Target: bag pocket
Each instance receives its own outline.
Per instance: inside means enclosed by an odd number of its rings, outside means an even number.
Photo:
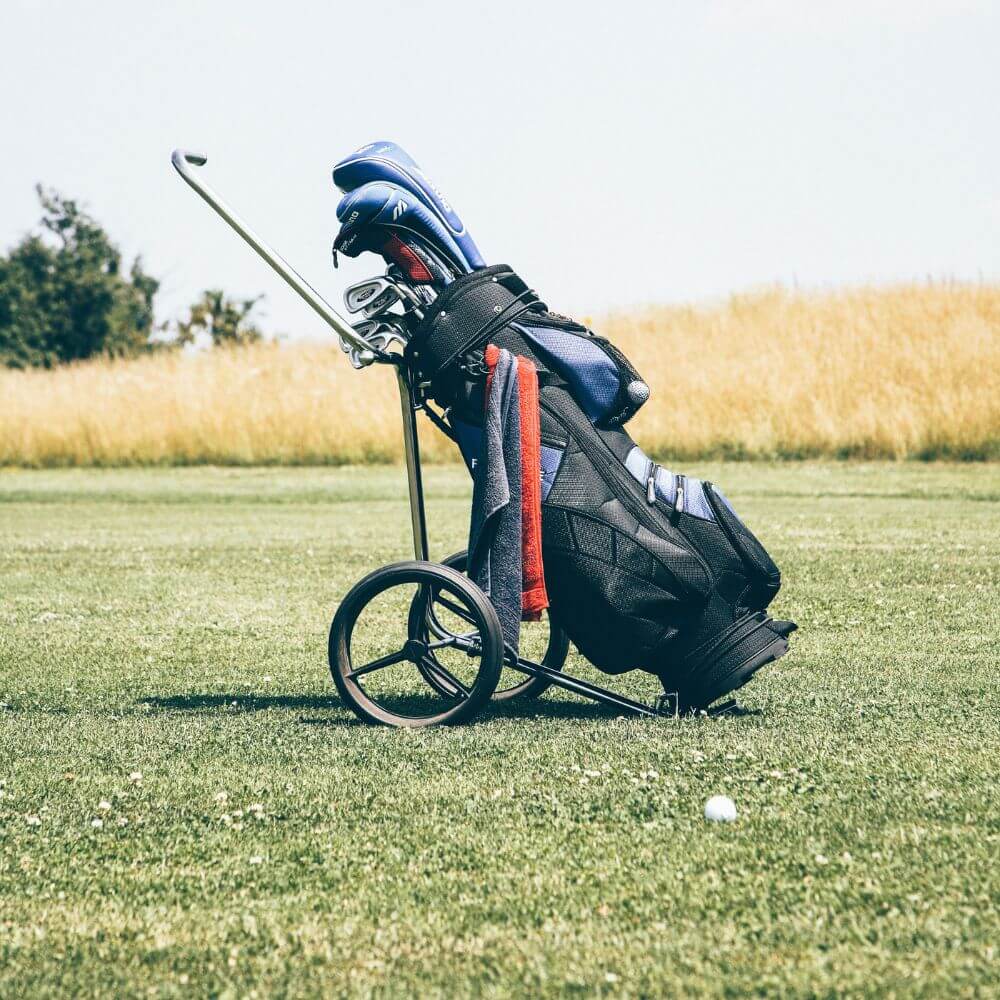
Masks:
[[[598,517],[574,509],[546,504],[543,508],[543,538],[545,574],[553,618],[561,624],[583,655],[602,671],[615,674],[651,664],[655,652],[695,618],[702,602],[679,588],[677,577],[642,542],[655,538],[639,526],[636,537]]]
[[[591,422],[597,426],[608,428],[624,425],[649,398],[649,388],[626,357],[606,339],[593,335],[589,330],[570,321],[541,320],[533,322],[522,321],[511,325],[525,340],[544,365],[564,381],[571,395]]]
[[[711,483],[705,482],[703,486],[704,494],[727,538],[742,560],[753,580],[757,581],[755,604],[763,611],[780,589],[780,571],[761,543],[738,516],[727,498]]]

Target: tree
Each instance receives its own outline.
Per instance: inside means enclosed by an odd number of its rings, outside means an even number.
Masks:
[[[263,334],[249,317],[263,296],[240,300],[228,299],[220,289],[209,289],[203,293],[201,299],[191,307],[188,321],[178,321],[176,343],[182,345],[194,343],[200,334],[207,334],[215,346],[248,344],[258,342],[263,339]]]
[[[73,201],[40,186],[36,189],[43,209],[41,224],[43,235],[29,234],[5,257],[0,257],[0,362],[12,367],[47,366],[98,355],[127,356],[145,350],[154,327],[153,299],[160,283],[144,272],[139,257],[123,275],[121,254],[102,228]]]

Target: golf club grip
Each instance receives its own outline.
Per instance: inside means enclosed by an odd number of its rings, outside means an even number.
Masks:
[[[189,151],[179,149],[175,149],[172,154],[172,164],[180,170],[179,163],[185,163],[197,166],[204,166],[207,162],[207,156]]]

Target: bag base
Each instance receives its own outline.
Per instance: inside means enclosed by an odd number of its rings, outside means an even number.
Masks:
[[[745,685],[759,669],[783,656],[789,649],[788,636],[798,628],[795,622],[773,619],[761,611],[743,615],[709,643],[688,655],[675,667],[671,667],[660,674],[669,707],[679,714],[706,709],[721,697]]]

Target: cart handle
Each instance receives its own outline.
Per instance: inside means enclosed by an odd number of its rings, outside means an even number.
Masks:
[[[204,166],[207,162],[208,156],[175,148],[171,157],[171,163],[186,183],[253,248],[260,257],[274,269],[341,338],[361,353],[361,358],[366,361],[383,360],[383,354],[361,335],[300,275],[275,251],[264,242],[217,194],[211,187],[202,180],[192,168]]]

